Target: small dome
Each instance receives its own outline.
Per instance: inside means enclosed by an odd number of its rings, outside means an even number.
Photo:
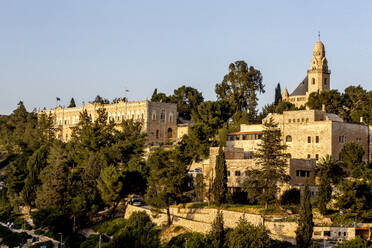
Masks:
[[[319,40],[318,40],[314,47],[313,51],[313,55],[316,56],[323,56],[321,57],[325,56],[325,51],[324,44]]]

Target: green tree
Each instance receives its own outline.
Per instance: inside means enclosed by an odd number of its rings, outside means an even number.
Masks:
[[[21,192],[23,200],[26,205],[30,207],[35,207],[36,192],[38,188],[42,183],[39,177],[40,172],[47,166],[47,159],[49,150],[47,146],[43,146],[36,150],[27,162],[27,169],[28,173],[26,178],[24,187]]]
[[[113,236],[110,247],[115,248],[127,247],[140,248],[156,248],[160,247],[159,231],[155,224],[151,220],[148,214],[139,211],[133,213],[129,218],[124,228],[119,231],[118,233]]]
[[[191,120],[191,116],[192,112],[196,110],[200,104],[204,101],[204,99],[201,93],[196,89],[188,86],[188,88],[184,85],[179,88],[174,90],[174,94],[170,97],[170,102],[178,104],[177,105],[177,110],[179,117],[185,120]]]
[[[225,243],[225,241],[226,231],[224,227],[224,223],[223,214],[221,210],[218,210],[215,218],[212,223],[211,230],[208,234],[209,240],[213,248],[214,247],[219,248],[223,248]]]
[[[212,192],[213,190],[213,197],[214,203],[218,206],[222,205],[221,204],[226,202],[227,186],[227,168],[226,164],[225,155],[221,146],[219,148],[218,154],[216,158],[215,171],[215,177],[213,181]]]
[[[195,194],[195,200],[198,201],[202,202],[204,199],[205,187],[203,174],[197,174],[195,178],[194,177],[195,183],[194,182]]]
[[[37,191],[35,203],[39,209],[46,208],[58,208],[62,206],[65,206],[67,194],[68,180],[68,168],[66,162],[66,157],[64,153],[64,146],[60,143],[56,143],[50,150],[48,157],[48,164],[40,173],[39,177],[41,181],[41,187]]]
[[[102,198],[106,204],[112,207],[111,213],[111,217],[113,216],[118,205],[125,195],[124,179],[119,170],[115,166],[111,165],[111,166],[106,167],[101,170],[100,176],[97,181],[97,187],[100,193]]]
[[[171,204],[178,203],[183,199],[183,193],[188,191],[188,185],[190,181],[190,178],[187,173],[187,165],[178,159],[178,154],[174,151],[168,151],[157,149],[152,153],[148,159],[148,163],[150,168],[150,175],[148,179],[148,187],[146,197],[148,203],[157,208],[165,208],[167,213],[168,225],[171,225],[171,218],[169,209]]]
[[[309,188],[308,183],[306,182],[304,187],[301,204],[301,211],[298,223],[298,227],[296,231],[296,247],[301,248],[306,248],[311,247],[312,243],[313,228],[314,226],[312,210],[311,199],[311,194]]]
[[[69,108],[77,107],[76,106],[76,104],[74,98],[72,97],[70,101],[70,103],[68,107]]]
[[[170,98],[164,93],[158,93],[157,89],[156,87],[152,95],[151,100],[153,102],[164,102],[166,103],[170,102]]]
[[[281,86],[280,83],[278,83],[276,88],[275,89],[275,93],[274,104],[277,105],[281,102],[282,98]]]
[[[257,153],[255,153],[256,165],[260,167],[260,169],[248,170],[248,177],[243,184],[244,190],[248,193],[248,197],[264,204],[266,209],[270,202],[276,199],[277,193],[279,191],[279,187],[278,183],[284,183],[289,181],[289,178],[286,172],[287,160],[290,154],[285,153],[286,146],[281,144],[281,133],[277,123],[276,124],[271,116],[269,119],[264,122],[264,128],[261,141],[258,145]]]
[[[363,174],[363,171],[365,171],[367,166],[363,160],[363,157],[365,153],[362,145],[352,142],[346,142],[344,146],[341,151],[341,158],[343,162],[345,167],[351,171],[351,175],[356,178],[360,178]]]
[[[311,93],[308,100],[307,105],[310,109],[315,109],[322,110],[322,106],[325,105],[326,111],[327,113],[331,113],[339,115],[342,117],[346,117],[345,116],[343,105],[343,99],[340,93],[336,90],[327,90],[329,91],[315,92]]]
[[[234,229],[229,232],[228,237],[228,243],[229,247],[240,248],[264,248],[271,247],[271,240],[267,231],[264,226],[256,226],[249,224],[245,217],[239,219],[239,221],[237,225]]]
[[[327,204],[330,202],[332,194],[332,183],[335,187],[339,183],[341,179],[344,174],[339,162],[338,164],[332,157],[328,155],[324,159],[323,157],[317,165],[317,173],[320,178],[320,182],[319,186],[317,203],[318,203],[320,213],[324,215],[327,211]]]
[[[218,100],[225,100],[229,102],[232,108],[234,113],[243,112],[247,114],[246,118],[247,122],[252,123],[256,121],[257,113],[256,109],[258,100],[257,95],[259,93],[264,93],[264,86],[262,82],[262,76],[260,71],[256,69],[252,66],[248,67],[247,63],[244,61],[237,61],[229,65],[229,73],[225,75],[223,80],[220,84],[216,84],[215,90]]]

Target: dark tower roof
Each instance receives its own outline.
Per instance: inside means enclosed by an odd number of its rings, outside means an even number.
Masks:
[[[301,83],[300,81],[300,83],[296,89],[289,95],[291,96],[302,96],[306,95],[306,94],[308,90],[308,79],[307,75]]]

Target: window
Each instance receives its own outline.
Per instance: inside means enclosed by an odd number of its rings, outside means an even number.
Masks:
[[[173,114],[171,111],[169,114],[169,122],[173,122]]]
[[[163,108],[161,111],[160,117],[161,121],[163,121],[164,123],[165,119],[165,111]]]
[[[323,235],[326,236],[330,237],[331,236],[331,232],[329,231],[324,231]]]
[[[307,158],[310,159],[311,157],[311,155],[309,154],[307,154]]]
[[[315,78],[312,78],[312,84],[315,85]]]
[[[303,119],[302,117],[301,122],[304,122],[304,118]]]
[[[319,143],[319,136],[316,136],[316,143]]]
[[[300,119],[297,119],[297,122],[300,122]]]
[[[229,178],[230,174],[230,171],[227,171],[227,175]]]
[[[306,118],[306,122],[309,122],[309,118]]]
[[[302,170],[296,170],[296,176],[299,177],[310,177],[310,171]]]
[[[360,144],[361,142],[361,138],[356,138],[356,142]]]
[[[240,176],[241,175],[240,171],[235,171],[235,176]]]
[[[324,81],[324,85],[327,85],[327,78],[325,78]]]
[[[286,143],[291,143],[292,141],[292,136],[288,135],[286,137]]]
[[[345,237],[347,234],[346,232],[343,233]]]
[[[321,234],[321,232],[319,231],[314,231],[314,236],[320,236]]]
[[[159,137],[159,130],[156,130],[156,139],[160,138]]]
[[[295,119],[293,119],[293,123],[295,123]]]
[[[172,138],[172,128],[168,128],[167,133],[168,139]]]
[[[153,121],[156,120],[156,112],[154,110],[152,113],[152,119]]]
[[[339,136],[339,142],[341,143],[345,143],[347,139],[346,138],[345,136]]]
[[[308,136],[307,141],[307,143],[311,143],[311,138],[312,137]]]
[[[319,158],[319,154],[316,154],[315,157],[317,161]]]
[[[291,123],[291,119],[289,119],[288,122]]]

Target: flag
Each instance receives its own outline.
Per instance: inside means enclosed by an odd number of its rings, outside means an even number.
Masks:
[[[60,98],[58,97],[55,98],[57,99],[55,100],[60,101]]]

